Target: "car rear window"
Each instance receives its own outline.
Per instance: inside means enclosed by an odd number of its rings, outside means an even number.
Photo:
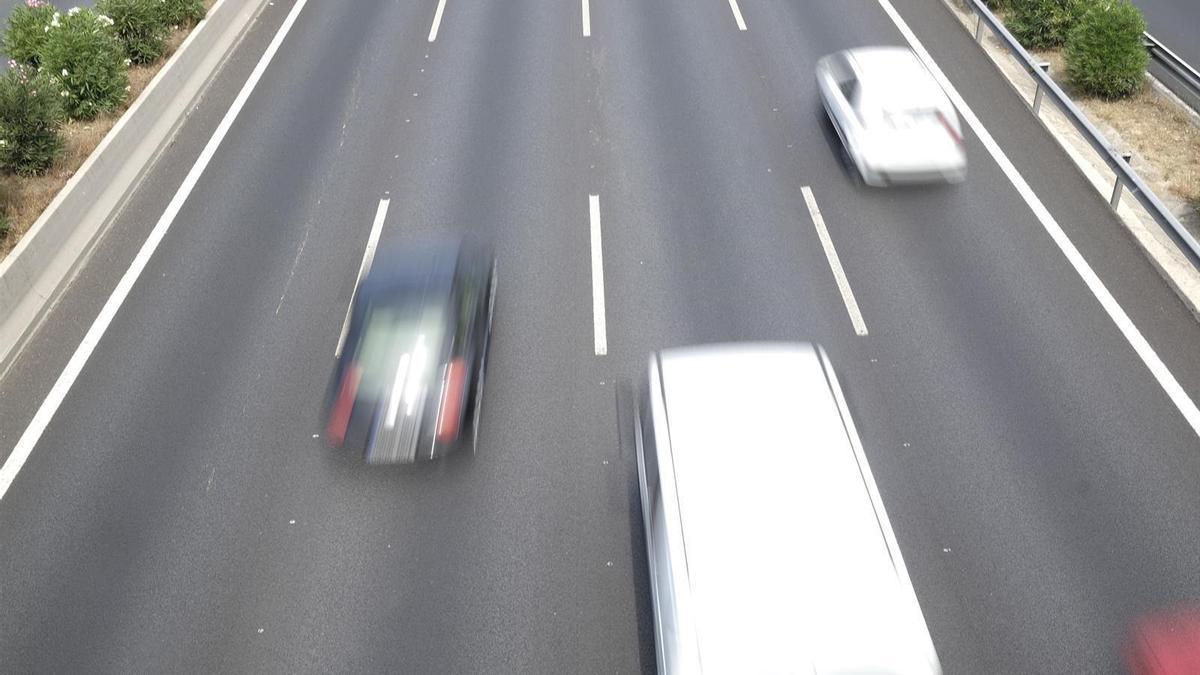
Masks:
[[[395,305],[379,305],[368,308],[353,359],[361,366],[363,373],[359,391],[360,399],[378,400],[391,385],[395,370],[403,354],[412,351],[420,341],[432,356],[437,353],[442,341],[445,327],[445,309],[439,305],[430,305],[418,309]]]

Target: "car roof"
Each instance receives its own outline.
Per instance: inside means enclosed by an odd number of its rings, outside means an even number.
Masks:
[[[946,96],[932,76],[911,50],[904,47],[864,47],[847,50],[845,53],[855,69],[864,92],[886,108],[917,108],[946,105]]]
[[[937,673],[938,661],[898,551],[885,535],[886,515],[878,513],[840,407],[818,350],[807,344],[758,344],[675,349],[661,352],[658,358],[685,552],[687,576],[701,662],[708,672],[761,672],[876,673]]]
[[[376,251],[368,275],[363,281],[360,293],[369,294],[378,291],[389,291],[399,289],[425,290],[444,289],[448,290],[453,284],[458,258],[464,240],[454,237],[438,237],[432,238],[404,240],[386,244]]]

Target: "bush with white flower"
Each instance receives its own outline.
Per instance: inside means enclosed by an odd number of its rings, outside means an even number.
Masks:
[[[62,82],[48,71],[39,71],[27,65],[16,64],[0,77],[0,169],[22,175],[40,174],[48,170],[63,148],[61,128],[65,118],[63,106]]]
[[[115,33],[113,20],[107,16],[87,8],[76,9],[65,15],[57,15],[57,26],[52,25],[41,54],[41,67],[59,77],[67,94],[63,99],[67,114],[74,119],[91,119],[120,105],[128,93],[128,79],[125,50]]]
[[[39,62],[41,49],[47,39],[50,26],[57,12],[53,5],[43,0],[27,0],[22,4],[15,6],[9,16],[7,26],[2,39],[4,51],[9,58],[20,63],[37,66]]]
[[[124,46],[126,54],[133,63],[142,64],[153,62],[162,56],[168,34],[168,26],[162,18],[162,0],[98,0],[95,10],[112,19],[114,31]]]

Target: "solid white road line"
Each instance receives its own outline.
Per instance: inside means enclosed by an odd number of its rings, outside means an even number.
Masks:
[[[383,198],[379,203],[356,279],[355,286],[352,292],[335,352],[335,358],[340,357],[348,332],[349,324],[353,305],[359,285],[369,270],[371,266],[382,228],[390,202],[389,198]]]
[[[593,306],[595,353],[599,355],[605,355],[607,351],[604,289],[601,229],[601,221],[598,195],[589,195],[589,204]]]
[[[589,0],[582,0],[582,31],[584,37],[590,37],[591,33],[590,12],[590,5]]]
[[[802,186],[802,192],[812,219],[841,295],[850,317],[855,333],[860,336],[867,336],[868,332],[860,310],[850,286],[817,204],[809,186]]]
[[[747,28],[737,2],[737,0],[728,0],[731,9],[734,15],[739,30],[746,32]]]
[[[151,232],[92,324],[74,353],[0,469],[0,500],[4,496],[50,422],[145,267],[172,224],[179,211],[203,173],[308,0],[297,0],[276,34]]]
[[[428,38],[428,42],[434,42],[436,39],[445,6],[446,0],[438,0],[438,2],[430,32]]]
[[[911,47],[943,89],[973,131],[1030,208],[1040,223],[1160,385],[1191,427],[1196,435],[1200,437],[1200,411],[1179,383],[1089,265],[1032,189],[944,74],[889,0],[877,0],[892,20]]]

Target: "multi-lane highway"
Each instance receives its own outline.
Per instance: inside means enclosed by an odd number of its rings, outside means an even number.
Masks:
[[[262,16],[71,286],[0,379],[0,458],[17,447],[64,367],[75,377],[0,502],[0,648],[5,670],[49,672],[640,672],[654,666],[627,397],[653,348],[699,342],[754,339],[821,341],[837,365],[941,660],[948,673],[1116,672],[1124,628],[1141,611],[1200,598],[1199,325],[950,14],[935,0],[893,0],[907,38],[884,1],[780,3],[757,0],[310,2],[276,0]],[[432,465],[377,469],[324,446],[319,413],[345,311],[371,227],[384,199],[383,240],[430,232],[486,232],[498,242],[500,288],[479,452]],[[848,177],[817,97],[812,68],[824,53],[865,44],[907,44],[918,40],[962,97],[970,170],[961,186],[884,190],[863,188]],[[191,191],[114,315],[99,312],[182,183]],[[274,38],[279,47],[194,185],[184,179]],[[808,187],[862,314],[857,332],[803,194]],[[98,314],[106,328],[80,369],[68,363]],[[755,462],[754,448],[729,448],[730,462]],[[603,269],[603,315],[597,312],[594,265]]]

